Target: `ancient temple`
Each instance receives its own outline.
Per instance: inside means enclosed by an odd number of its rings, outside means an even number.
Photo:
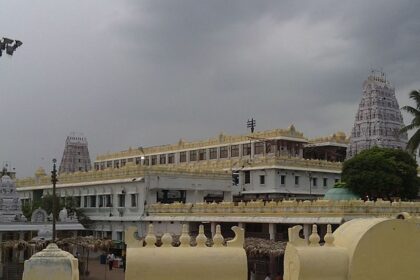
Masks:
[[[22,221],[23,217],[21,209],[21,204],[18,193],[17,193],[15,184],[11,178],[11,177],[7,175],[4,169],[3,175],[0,179],[0,222],[11,222]]]
[[[85,172],[91,170],[91,163],[88,148],[88,143],[86,137],[73,133],[67,137],[64,150],[63,155],[59,169],[59,173],[71,173],[81,171]]]
[[[395,96],[395,90],[388,80],[383,72],[377,71],[372,71],[368,78],[363,84],[363,94],[359,106],[350,138],[350,142],[347,151],[347,158],[351,158],[363,150],[376,146],[400,149],[405,149],[407,141],[407,133],[400,134],[400,130],[404,125],[402,116],[398,102]]]

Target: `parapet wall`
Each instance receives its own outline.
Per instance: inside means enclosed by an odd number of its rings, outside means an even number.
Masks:
[[[229,215],[233,216],[237,215],[246,214],[266,215],[305,216],[340,216],[361,217],[392,217],[399,213],[404,212],[410,213],[411,216],[420,216],[420,202],[392,202],[379,200],[375,201],[351,200],[336,201],[324,200],[307,201],[285,200],[277,202],[273,201],[268,202],[258,201],[242,202],[236,203],[232,202],[210,203],[197,203],[193,204],[189,203],[157,204],[153,204],[147,207],[147,212],[151,215],[193,215]]]
[[[340,280],[410,280],[419,279],[420,273],[420,267],[418,263],[420,256],[420,219],[410,217],[408,214],[403,214],[404,219],[387,219],[383,218],[363,219],[356,219],[341,225],[333,234],[329,225],[327,233],[324,237],[325,245],[320,245],[320,238],[315,224],[313,230],[308,243],[298,235],[302,227],[298,226],[289,229],[289,242],[286,248],[284,263],[284,280],[319,280],[323,279]]]
[[[238,227],[231,228],[235,233],[235,238],[224,245],[224,239],[220,232],[220,226],[217,226],[216,233],[213,239],[213,247],[206,244],[207,238],[204,234],[204,227],[201,225],[199,229],[199,233],[196,239],[197,246],[192,247],[190,244],[191,238],[188,233],[188,228],[184,224],[180,240],[180,246],[175,248],[172,244],[172,236],[168,233],[164,234],[161,239],[163,244],[159,247],[156,246],[157,239],[153,232],[153,225],[149,225],[149,231],[145,239],[140,241],[135,238],[136,232],[136,228],[131,228],[126,232],[127,252],[126,280],[132,280],[136,279],[149,280],[161,279],[182,280],[247,280],[247,260],[245,251],[243,247],[244,241],[244,230]]]

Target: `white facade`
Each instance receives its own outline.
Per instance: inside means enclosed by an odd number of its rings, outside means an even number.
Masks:
[[[334,184],[340,180],[341,176],[340,171],[326,170],[289,168],[282,166],[266,166],[268,167],[249,168],[245,168],[240,171],[239,182],[239,187],[244,198],[253,199],[269,199],[298,197],[307,198],[311,198],[324,195],[328,189],[334,187]]]
[[[185,202],[197,202],[204,201],[207,195],[213,196],[222,195],[224,200],[228,201],[232,199],[231,189],[232,189],[230,177],[211,176],[180,174],[179,176],[150,174],[144,177],[108,180],[101,181],[66,184],[58,184],[56,192],[58,197],[66,198],[71,197],[75,199],[76,203],[94,223],[92,230],[96,236],[112,238],[114,240],[124,240],[124,230],[130,226],[140,226],[140,218],[145,215],[145,205],[158,202],[158,193],[164,190],[175,192],[180,191],[185,192]],[[52,185],[45,185],[43,186],[38,186],[19,188],[17,190],[21,199],[25,203],[30,203],[38,195],[52,194]]]

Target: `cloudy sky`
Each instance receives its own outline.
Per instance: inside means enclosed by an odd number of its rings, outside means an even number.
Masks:
[[[12,57],[4,55],[0,58],[0,108],[1,129],[0,162],[8,161],[17,169],[18,177],[31,176],[39,165],[49,169],[52,157],[61,158],[66,136],[73,131],[81,132],[88,137],[91,156],[132,147],[172,143],[182,138],[189,140],[208,138],[221,132],[237,134],[246,132],[245,122],[250,117],[256,118],[258,130],[287,127],[292,123],[308,137],[324,136],[340,130],[350,132],[361,94],[361,86],[371,68],[382,68],[395,86],[400,106],[408,104],[408,91],[420,88],[420,1],[367,1],[363,0],[343,1],[268,1],[240,0],[236,1],[124,0],[15,0],[2,2],[0,12],[0,35],[22,40],[24,44]]]

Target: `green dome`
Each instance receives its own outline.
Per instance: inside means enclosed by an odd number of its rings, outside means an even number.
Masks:
[[[346,200],[361,199],[347,188],[333,188],[329,190],[328,190],[324,196],[324,199],[329,200]]]

